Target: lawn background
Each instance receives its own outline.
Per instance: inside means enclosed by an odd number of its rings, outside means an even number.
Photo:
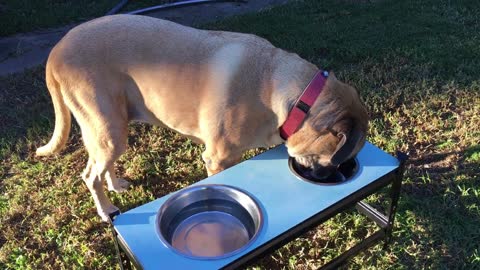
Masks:
[[[407,0],[403,1],[305,0],[251,15],[237,17],[201,27],[251,33],[265,37],[277,46],[296,53],[321,67],[335,71],[338,78],[357,87],[369,109],[371,119],[368,140],[391,153],[401,149],[410,155],[399,205],[392,248],[385,251],[378,245],[355,257],[348,265],[348,269],[480,269],[480,62],[480,1],[466,0]],[[48,141],[53,131],[54,117],[50,98],[45,87],[44,70],[39,68],[21,74],[0,78],[0,261],[0,269],[105,269],[116,268],[113,243],[107,227],[97,216],[90,194],[79,176],[86,163],[86,154],[81,142],[78,126],[74,126],[69,144],[59,157],[34,158],[34,149]],[[140,124],[131,124],[129,149],[117,165],[118,173],[130,179],[133,185],[127,193],[108,195],[123,212],[206,177],[200,155],[203,148],[167,130]],[[377,228],[354,210],[340,215],[250,267],[260,269],[314,269],[340,253]],[[381,207],[385,203],[381,196],[371,196],[368,201]]]
[[[0,3],[0,16],[2,23],[0,30],[0,37],[20,33],[33,31],[41,29],[61,26],[66,24],[75,23],[83,21],[104,15],[120,2],[120,0],[64,0],[60,1],[56,0],[5,0]],[[177,2],[180,0],[137,0],[133,1],[129,1],[118,13],[136,10],[142,8],[165,3]]]

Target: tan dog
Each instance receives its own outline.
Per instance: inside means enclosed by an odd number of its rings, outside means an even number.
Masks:
[[[54,134],[49,143],[37,150],[37,155],[47,155],[59,152],[66,143],[71,125],[70,111],[79,124],[89,157],[87,166],[82,176],[93,196],[99,216],[106,221],[109,213],[118,210],[105,195],[103,184],[106,180],[109,189],[119,192],[128,188],[128,182],[116,177],[113,164],[126,149],[128,121],[140,121],[171,128],[206,146],[203,156],[209,176],[236,164],[245,150],[283,143],[278,131],[293,104],[319,69],[294,54],[276,48],[266,40],[253,35],[227,32],[198,30],[166,21],[143,16],[117,15],[96,19],[72,29],[53,49],[48,59],[46,70],[46,81],[53,101],[56,117]],[[335,165],[356,154],[364,144],[367,128],[367,113],[355,89],[338,81],[332,74],[303,124],[287,141],[288,152],[302,164],[310,167]]]

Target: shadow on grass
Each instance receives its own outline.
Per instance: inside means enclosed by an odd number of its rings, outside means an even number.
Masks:
[[[478,176],[478,164],[459,160],[459,164],[444,166],[436,166],[426,169],[419,167],[411,167],[406,177],[412,179],[404,184],[402,195],[399,205],[399,213],[396,224],[399,231],[396,236],[397,245],[405,248],[402,253],[401,261],[415,268],[428,266],[434,269],[472,269],[479,266],[478,253],[480,246],[480,232],[477,227],[480,222],[480,200],[479,193],[480,180]],[[423,265],[419,265],[419,257],[424,254],[430,254],[429,258],[422,258]],[[416,162],[417,166],[426,166],[429,162],[421,163]],[[462,156],[465,153],[456,153]],[[410,247],[415,243],[415,248]]]

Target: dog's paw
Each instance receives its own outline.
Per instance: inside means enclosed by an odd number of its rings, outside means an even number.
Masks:
[[[119,210],[120,209],[113,205],[109,205],[111,206],[106,207],[106,209],[99,210],[97,211],[102,220],[102,221],[107,222],[111,221],[109,215],[112,213],[119,211]]]
[[[130,184],[128,181],[122,178],[117,178],[115,182],[116,183],[112,183],[108,182],[108,190],[110,191],[114,191],[118,193],[124,192],[125,191],[129,188]]]

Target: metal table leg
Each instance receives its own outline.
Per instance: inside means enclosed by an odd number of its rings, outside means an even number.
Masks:
[[[375,208],[363,201],[359,201],[356,205],[357,210],[376,223],[381,229],[377,231],[337,257],[318,269],[326,270],[329,269],[336,269],[347,262],[347,260],[361,252],[372,246],[382,239],[385,239],[384,245],[384,249],[388,247],[392,240],[392,233],[394,225],[394,221],[401,189],[405,164],[407,157],[405,153],[398,152],[397,157],[400,162],[400,165],[392,179],[390,191],[390,206],[388,212],[388,217],[381,213]]]
[[[405,169],[405,164],[408,158],[406,154],[401,152],[397,152],[397,158],[400,162],[400,165],[397,171],[391,187],[390,195],[391,201],[390,208],[388,212],[388,224],[386,228],[385,227],[386,237],[384,246],[385,250],[392,241],[392,233],[394,225],[394,221],[399,199],[403,177]]]
[[[109,225],[111,230],[115,248],[116,252],[116,256],[121,270],[130,270],[132,269],[130,260],[126,254],[120,246],[117,233],[114,228],[113,224],[113,220],[114,220],[116,216],[120,214],[120,210],[110,214]]]

